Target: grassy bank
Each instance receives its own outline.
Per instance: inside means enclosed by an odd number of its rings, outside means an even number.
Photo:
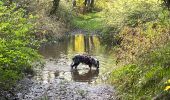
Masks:
[[[120,4],[114,7],[121,9],[119,13],[125,15],[119,16],[116,25],[113,21],[113,27],[115,27],[119,30],[117,36],[121,41],[120,45],[117,48],[117,60],[119,67],[112,72],[110,79],[110,83],[116,86],[116,88],[118,91],[118,96],[123,100],[149,100],[153,99],[162,100],[169,100],[169,89],[165,89],[167,85],[166,83],[170,76],[169,74],[170,70],[169,66],[170,66],[169,56],[170,50],[170,14],[168,10],[162,6],[161,7],[161,2],[156,1],[152,0],[145,1],[139,0],[141,1],[125,1],[127,2],[121,1],[114,2]],[[124,8],[126,4],[126,9]]]
[[[166,83],[170,76],[169,74],[170,72],[169,64],[170,54],[169,56],[170,50],[170,44],[167,44],[162,47],[149,53],[145,54],[145,57],[141,58],[135,63],[130,63],[120,67],[113,71],[111,77],[110,82],[114,85],[115,85],[118,91],[119,97],[124,100],[142,100],[140,99],[150,100],[154,98],[158,98],[155,100],[168,100],[169,96],[168,97],[169,94],[166,93],[169,93],[168,88],[165,92],[165,89],[167,85]],[[162,94],[166,94],[168,95],[161,96]]]

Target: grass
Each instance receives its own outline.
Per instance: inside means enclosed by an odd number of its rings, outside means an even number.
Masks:
[[[73,19],[72,23],[75,28],[77,28],[85,30],[89,30],[93,31],[102,29],[103,27],[104,22],[104,18],[102,14],[99,12],[92,12],[94,13],[89,13],[84,15],[80,14],[80,15],[74,18]]]

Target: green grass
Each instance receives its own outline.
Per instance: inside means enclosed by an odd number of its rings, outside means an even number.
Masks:
[[[72,23],[75,28],[77,28],[87,30],[93,31],[98,30],[103,28],[104,20],[103,15],[99,12],[92,12],[94,13],[90,13],[83,15],[82,14],[74,18],[73,19]]]

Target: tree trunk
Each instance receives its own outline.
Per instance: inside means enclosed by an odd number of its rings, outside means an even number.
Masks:
[[[73,8],[76,7],[77,3],[76,4],[76,0],[73,0],[72,2]]]
[[[90,5],[92,9],[94,6],[94,0],[91,0],[91,4]]]
[[[85,0],[84,2],[84,6],[86,6],[88,1],[89,0]]]
[[[94,0],[91,0],[90,7],[90,11],[91,13],[94,7]]]
[[[53,6],[51,11],[50,14],[55,14],[59,6],[59,4],[60,0],[53,0]]]
[[[167,6],[169,10],[170,8],[170,0],[163,0],[166,7]]]

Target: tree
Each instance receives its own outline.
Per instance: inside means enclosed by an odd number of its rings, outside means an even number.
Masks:
[[[163,1],[166,7],[167,6],[169,10],[170,8],[170,0],[163,0]]]
[[[91,12],[93,10],[94,6],[94,0],[85,0],[84,2],[84,6],[88,9],[86,10]]]
[[[76,7],[76,0],[73,0],[72,3],[73,7]]]
[[[58,9],[60,0],[53,0],[53,6],[51,11],[50,14],[55,14],[55,13],[57,10]]]
[[[90,7],[93,8],[94,6],[94,0],[91,0]]]

